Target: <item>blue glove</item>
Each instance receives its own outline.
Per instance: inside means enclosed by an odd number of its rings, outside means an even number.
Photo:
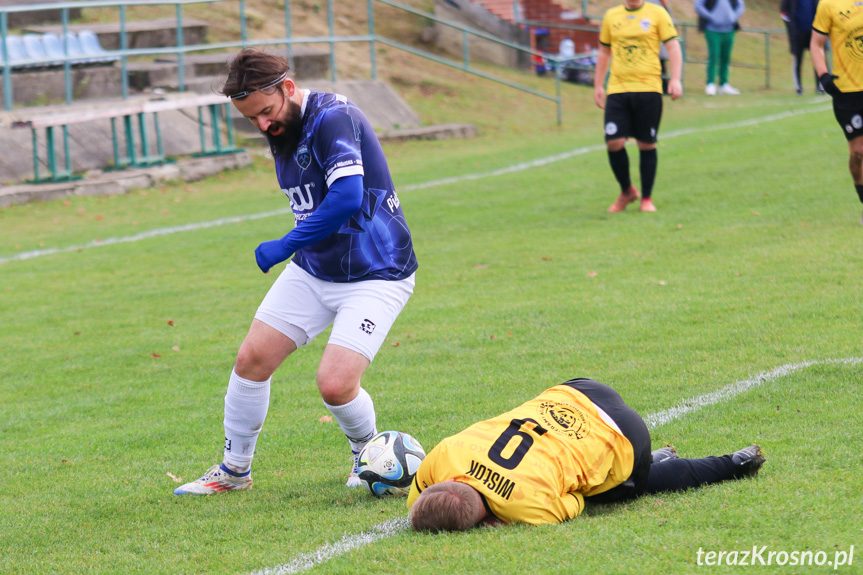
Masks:
[[[263,273],[267,273],[274,266],[290,258],[294,252],[285,246],[285,238],[274,240],[261,243],[255,251],[256,263]]]

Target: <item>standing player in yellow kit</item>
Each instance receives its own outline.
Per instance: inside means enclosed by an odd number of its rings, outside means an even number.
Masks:
[[[408,499],[412,527],[417,530],[446,531],[466,530],[481,524],[510,523],[544,524],[555,523],[576,517],[582,512],[586,500],[605,503],[633,499],[643,494],[679,490],[757,474],[765,460],[758,446],[750,446],[727,456],[696,459],[680,459],[674,448],[666,447],[651,453],[650,435],[642,418],[624,403],[620,395],[609,386],[589,379],[574,379],[547,390],[535,398],[504,414],[478,423],[438,444],[424,459],[414,479]]]
[[[682,67],[682,55],[675,27],[668,12],[662,7],[639,0],[626,0],[625,4],[608,10],[603,18],[594,83],[596,105],[605,111],[605,136],[611,168],[621,188],[621,194],[608,210],[609,213],[621,212],[629,204],[639,199],[639,192],[631,183],[628,157],[625,146],[628,137],[635,138],[639,151],[639,166],[642,190],[641,211],[648,212],[657,211],[651,199],[658,163],[656,148],[657,135],[662,113],[662,70],[659,53],[663,43],[668,51],[671,70],[668,91],[673,101],[680,98],[683,92],[681,81]],[[607,90],[603,87],[610,63],[611,68]]]
[[[849,168],[859,199],[863,204],[863,6],[854,0],[820,0],[812,26],[813,30],[810,47],[814,68],[822,87],[833,99],[834,116],[844,132],[849,148]],[[825,44],[829,36],[833,53],[833,70],[837,75],[830,73],[827,66],[825,54]]]

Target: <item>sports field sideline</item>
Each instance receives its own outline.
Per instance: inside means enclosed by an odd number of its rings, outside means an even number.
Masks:
[[[390,144],[387,152],[420,259],[417,289],[363,383],[375,397],[379,427],[409,431],[429,449],[442,438],[573,376],[589,376],[615,386],[635,409],[651,419],[655,447],[672,442],[684,456],[704,456],[759,442],[769,459],[759,478],[623,505],[593,507],[571,523],[539,528],[519,526],[454,535],[419,535],[403,529],[404,501],[382,501],[342,486],[348,463],[343,437],[325,415],[313,381],[324,337],[296,355],[274,377],[270,414],[257,450],[254,491],[221,497],[185,499],[170,495],[176,479],[194,477],[220,457],[222,398],[237,346],[272,276],[258,272],[251,252],[260,241],[282,235],[291,220],[268,161],[197,184],[178,184],[111,198],[79,198],[0,210],[0,346],[0,425],[7,478],[0,499],[1,572],[216,573],[229,572],[420,573],[489,571],[641,573],[735,572],[744,567],[703,565],[707,552],[775,551],[765,573],[821,573],[835,566],[789,565],[793,552],[838,563],[836,571],[858,572],[847,553],[861,544],[860,414],[861,346],[860,209],[847,175],[845,147],[825,100],[754,95],[707,105],[695,97],[670,106],[662,130],[655,214],[604,212],[615,193],[594,111],[583,105],[561,129],[536,130],[515,120],[467,142]]]

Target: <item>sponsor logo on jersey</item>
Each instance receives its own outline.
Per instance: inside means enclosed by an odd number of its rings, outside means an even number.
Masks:
[[[575,406],[549,401],[545,401],[540,404],[538,408],[538,414],[543,422],[543,426],[550,430],[568,437],[578,439],[582,439],[590,433],[589,424],[583,412]]]
[[[304,189],[300,186],[290,187],[283,190],[291,202],[294,211],[304,211],[311,210],[314,206],[311,190],[314,186],[314,183],[304,184]]]

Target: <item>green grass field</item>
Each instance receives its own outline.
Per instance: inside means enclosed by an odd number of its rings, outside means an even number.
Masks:
[[[429,448],[476,420],[499,413],[568,378],[585,375],[613,385],[645,417],[784,365],[795,367],[744,392],[654,427],[654,447],[673,443],[685,457],[725,453],[757,441],[769,459],[759,478],[621,505],[593,507],[571,523],[537,528],[520,526],[433,537],[403,530],[339,554],[340,545],[406,514],[403,500],[380,500],[342,486],[349,466],[347,444],[321,404],[313,379],[325,336],[298,352],[274,376],[271,405],[254,465],[255,491],[209,498],[174,497],[175,477],[192,480],[221,458],[223,397],[237,348],[273,276],[259,273],[252,252],[259,242],[284,235],[293,219],[281,215],[115,243],[112,238],[288,208],[268,161],[261,156],[252,167],[193,184],[180,183],[112,198],[77,198],[0,209],[0,433],[5,480],[0,495],[0,573],[158,573],[297,572],[306,568],[300,559],[318,556],[313,573],[736,573],[745,567],[699,567],[697,552],[752,550],[823,553],[829,559],[855,545],[854,563],[837,571],[861,573],[863,509],[860,448],[863,368],[861,210],[847,172],[847,150],[826,100],[769,93],[710,99],[696,94],[665,106],[654,214],[605,212],[617,193],[602,145],[600,111],[593,107],[590,90],[567,85],[564,126],[555,126],[553,105],[453,74],[423,80],[404,71],[403,92],[426,121],[475,121],[481,134],[474,140],[385,145],[420,260],[416,291],[363,382],[376,401],[380,429],[404,429]],[[567,159],[509,173],[422,187],[426,182],[481,173],[584,148]],[[774,566],[758,566],[759,573],[827,573],[833,566]],[[21,256],[45,249],[67,250],[26,259]]]

